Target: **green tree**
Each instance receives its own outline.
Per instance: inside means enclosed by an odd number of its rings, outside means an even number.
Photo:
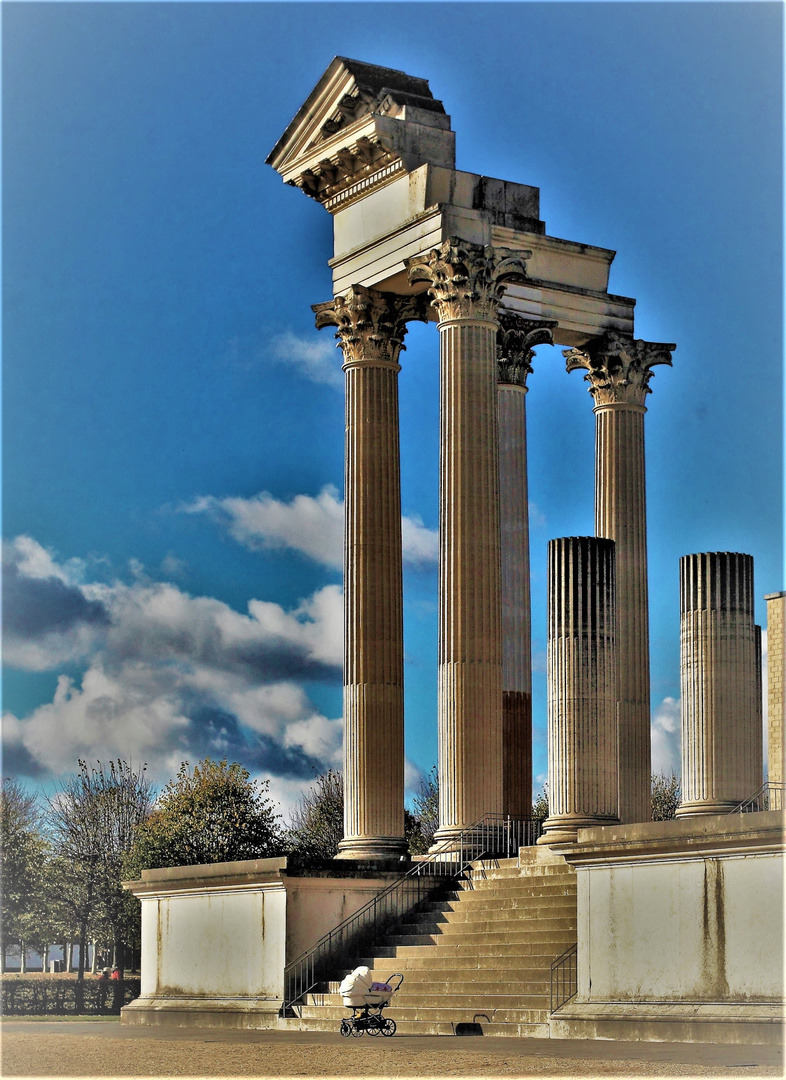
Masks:
[[[4,779],[0,788],[0,860],[2,864],[2,932],[0,938],[0,968],[4,969],[6,949],[11,944],[20,944],[23,964],[25,947],[29,944],[37,944],[43,919],[44,903],[44,887],[47,847],[41,828],[42,820],[36,797],[27,793],[18,781]]]
[[[436,764],[420,782],[419,789],[413,800],[413,812],[411,816],[411,825],[407,830],[407,837],[411,854],[425,854],[434,843],[434,836],[439,824],[439,782]]]
[[[99,761],[92,767],[80,759],[78,775],[63,783],[50,799],[47,817],[54,855],[70,864],[67,872],[59,865],[71,888],[63,891],[72,912],[76,913],[79,924],[79,979],[83,978],[87,937],[90,924],[103,914],[111,925],[116,961],[122,972],[124,961],[124,942],[131,932],[127,921],[135,916],[122,889],[124,862],[133,845],[136,829],[148,817],[153,797],[153,790],[144,765],[137,769],[122,760],[112,761],[106,766]]]
[[[142,869],[182,865],[193,865],[267,857],[278,853],[282,847],[281,831],[275,805],[267,796],[268,781],[251,781],[249,772],[238,763],[216,762],[207,757],[191,770],[187,761],[182,764],[176,779],[167,784],[149,817],[137,829],[132,852],[126,863],[126,874],[138,874]]]
[[[302,865],[310,865],[336,856],[344,831],[343,815],[344,803],[344,786],[342,773],[331,769],[317,777],[314,787],[305,794],[292,814],[285,838],[286,847],[291,856]]]
[[[548,785],[544,784],[543,788],[533,801],[532,810],[532,818],[536,821],[543,821],[549,816],[548,797]]]
[[[651,789],[652,821],[666,820],[674,818],[681,801],[681,785],[680,778],[673,772],[669,774],[653,774],[651,778]]]

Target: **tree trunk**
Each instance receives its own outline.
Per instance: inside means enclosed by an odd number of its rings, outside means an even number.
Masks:
[[[20,975],[26,974],[26,946],[23,940],[20,944]]]
[[[64,952],[64,960],[65,958],[64,970],[68,973],[72,972],[73,952],[73,942],[69,940],[66,944]]]
[[[48,971],[49,965],[49,958],[50,946],[48,943],[44,945],[42,955],[42,971],[45,975]]]
[[[91,964],[91,974],[95,974],[97,970],[97,944],[94,939],[92,943]]]
[[[4,941],[0,947],[0,974],[4,974],[6,971],[6,946]]]

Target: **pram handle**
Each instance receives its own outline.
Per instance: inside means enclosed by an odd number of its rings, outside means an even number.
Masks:
[[[399,981],[396,986],[392,987],[394,992],[398,991],[403,983],[404,979],[403,974],[399,973],[393,973],[385,978],[385,982],[390,986],[392,978],[398,978]]]

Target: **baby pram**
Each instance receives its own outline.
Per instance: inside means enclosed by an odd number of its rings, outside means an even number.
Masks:
[[[344,1005],[352,1010],[352,1016],[341,1020],[340,1032],[343,1037],[361,1037],[365,1031],[371,1036],[383,1035],[392,1036],[396,1030],[396,1024],[392,1018],[383,1016],[383,1010],[390,1002],[391,996],[399,990],[403,982],[403,976],[400,972],[392,974],[383,982],[372,982],[369,967],[362,966],[355,969],[340,984],[339,989]],[[392,979],[398,979],[397,985],[392,984]]]

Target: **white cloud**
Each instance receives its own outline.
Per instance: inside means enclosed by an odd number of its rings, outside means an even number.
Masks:
[[[529,500],[528,505],[528,512],[530,528],[541,528],[545,527],[547,520],[545,515],[535,502]]]
[[[439,537],[438,530],[428,529],[418,515],[402,517],[402,554],[404,562],[413,565],[425,565],[438,563],[439,554]]]
[[[277,499],[267,492],[262,492],[250,498],[204,496],[183,507],[184,511],[190,513],[208,513],[223,523],[236,541],[253,550],[278,549],[296,550],[317,562],[335,569],[340,569],[343,562],[343,527],[344,507],[337,490],[332,486],[325,486],[317,497],[297,494],[289,503]]]
[[[68,584],[68,575],[41,546],[28,538],[6,550],[6,578],[13,584],[10,618],[12,656],[16,665],[28,670],[56,670],[66,661],[74,661],[79,646],[86,667],[80,679],[60,675],[54,699],[21,718],[8,713],[4,720],[5,758],[26,774],[70,772],[79,756],[148,760],[157,776],[175,773],[181,760],[225,753],[267,768],[272,774],[304,776],[336,763],[341,743],[341,723],[320,715],[297,680],[308,679],[337,681],[342,658],[343,603],[340,586],[328,585],[289,610],[268,601],[250,600],[246,615],[215,598],[190,595],[171,583],[154,582],[137,565],[134,582]]]
[[[344,505],[335,486],[326,485],[316,497],[300,494],[287,501],[277,499],[268,492],[262,492],[249,498],[202,496],[181,508],[186,513],[207,513],[223,524],[235,540],[251,550],[293,550],[331,569],[342,569],[343,559]],[[402,516],[402,554],[405,563],[417,566],[435,564],[438,560],[438,531],[427,528],[419,516]]]
[[[342,360],[341,353],[336,351],[336,344],[331,336],[320,337],[314,336],[300,337],[291,331],[286,331],[272,338],[267,352],[274,361],[292,366],[299,374],[313,382],[339,388],[343,388],[344,378],[341,368]]]
[[[655,711],[651,723],[651,769],[654,774],[681,774],[681,700],[666,696]]]

